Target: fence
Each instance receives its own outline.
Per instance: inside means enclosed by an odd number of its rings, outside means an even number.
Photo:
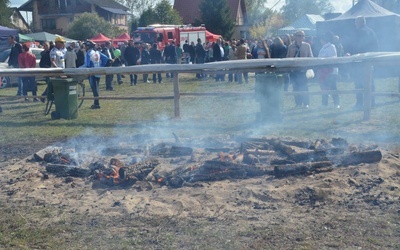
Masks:
[[[125,74],[129,74],[164,73],[169,72],[173,73],[174,92],[172,96],[122,97],[114,97],[111,99],[126,99],[130,100],[155,99],[174,99],[174,113],[175,117],[180,117],[180,96],[193,96],[238,95],[244,95],[249,93],[181,93],[179,87],[179,73],[197,73],[210,74],[244,72],[271,72],[280,73],[289,72],[295,70],[332,66],[341,66],[341,67],[358,64],[365,68],[365,73],[368,77],[362,90],[342,91],[332,91],[329,93],[348,94],[364,93],[364,120],[369,120],[371,111],[371,96],[396,96],[400,97],[400,93],[395,93],[373,92],[371,86],[372,86],[374,66],[395,66],[400,64],[400,53],[396,52],[374,52],[338,58],[295,58],[273,59],[240,60],[217,62],[202,64],[185,64],[181,65],[173,64],[156,64],[122,67],[84,68],[73,69],[69,68],[65,69],[52,68],[48,69],[37,68],[27,69],[0,69],[0,76],[16,76],[20,77],[27,76],[61,76],[63,75],[83,79],[90,75]],[[320,91],[306,92],[311,95],[320,95],[324,92]],[[291,92],[285,94],[292,95],[301,94],[301,92]],[[88,97],[84,97],[84,99],[95,99]],[[8,96],[0,95],[0,97],[10,97]],[[101,99],[106,97],[98,97]]]

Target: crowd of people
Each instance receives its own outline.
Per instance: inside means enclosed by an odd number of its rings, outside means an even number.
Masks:
[[[256,39],[248,40],[244,39],[225,41],[220,37],[214,42],[205,42],[198,38],[197,43],[185,41],[183,46],[174,42],[167,43],[163,49],[159,48],[157,43],[151,44],[137,42],[132,39],[116,47],[109,41],[101,45],[90,41],[73,43],[66,45],[66,41],[62,37],[57,37],[54,42],[46,42],[42,44],[43,49],[39,66],[43,68],[115,67],[165,63],[170,64],[201,64],[222,61],[273,58],[317,57],[336,57],[345,55],[343,47],[340,43],[339,37],[331,33],[327,33],[320,37],[320,46],[315,46],[315,41],[307,40],[304,31],[299,30],[292,35],[278,36],[266,39]],[[328,95],[327,91],[337,91],[338,67],[325,67],[317,70],[317,79],[322,91],[327,93],[322,95],[322,107],[328,107],[328,96],[332,96],[334,106],[340,109],[340,100],[337,94]],[[285,80],[285,91],[292,85],[293,91],[302,91],[302,95],[294,95],[295,104],[297,108],[309,108],[310,102],[308,94],[308,81],[305,70],[294,70],[288,74]],[[11,49],[10,58],[8,62],[10,68],[31,68],[36,67],[36,57],[29,50],[28,46],[19,44],[14,36],[9,36],[9,42]],[[374,52],[379,50],[377,39],[373,30],[366,25],[366,19],[360,16],[356,19],[355,24],[357,31],[357,49],[354,53]],[[248,72],[238,72],[225,74],[219,73],[212,76],[197,73],[195,78],[202,79],[213,77],[217,83],[226,81],[226,75],[228,82],[236,82],[240,84],[249,82]],[[27,96],[27,92],[31,92],[36,97],[37,88],[35,77],[19,77],[17,95]],[[362,72],[363,68],[355,68],[353,76],[356,89],[362,89],[368,75]],[[89,76],[89,81],[94,97],[99,96],[99,75]],[[106,91],[114,91],[113,85],[114,75],[105,75]],[[357,94],[355,108],[363,108],[363,94]],[[152,75],[152,83],[162,83],[163,78],[160,72]],[[135,86],[138,82],[138,74],[129,74],[130,85]],[[100,109],[99,100],[95,99],[91,109]],[[117,74],[117,84],[123,84],[123,75]],[[143,83],[150,83],[148,74],[143,74]],[[44,103],[48,89],[46,88],[40,100]],[[173,77],[173,73],[165,73],[167,78]],[[35,97],[32,101],[39,101]]]

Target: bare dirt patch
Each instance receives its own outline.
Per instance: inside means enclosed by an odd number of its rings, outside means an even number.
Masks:
[[[3,159],[0,170],[0,202],[2,214],[0,232],[0,243],[7,249],[98,249],[317,249],[398,249],[400,236],[400,154],[393,149],[379,148],[383,156],[381,162],[336,168],[332,171],[305,175],[298,175],[279,178],[269,175],[251,178],[203,182],[197,182],[193,185],[175,188],[147,181],[138,181],[130,187],[110,186],[95,186],[91,178],[59,177],[46,173],[43,163],[33,160],[32,154],[50,144],[50,141],[28,146],[11,144],[1,152]],[[162,159],[166,169],[181,166],[183,162]],[[209,157],[219,157],[217,152]]]

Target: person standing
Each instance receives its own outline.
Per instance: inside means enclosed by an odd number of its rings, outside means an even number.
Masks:
[[[125,50],[124,53],[125,63],[126,61],[126,66],[133,66],[137,65],[137,61],[139,60],[140,56],[140,52],[138,48],[137,47],[139,43],[131,39],[132,40],[129,40],[128,46]],[[137,74],[130,74],[130,82],[131,86],[133,86],[137,84]]]
[[[150,54],[150,60],[151,64],[160,64],[162,60],[162,54],[160,50],[158,48],[157,43],[154,43],[152,47],[149,52]],[[157,79],[155,73],[153,73],[153,83],[156,83],[158,77],[158,83],[161,84],[162,82],[162,77],[161,73],[157,73]]]
[[[36,66],[36,56],[32,53],[29,52],[29,47],[27,44],[23,44],[22,47],[22,53],[19,54],[18,58],[18,62],[19,68],[35,68]],[[21,77],[23,89],[23,94],[25,97],[27,96],[27,92],[32,91],[32,95],[35,96],[37,95],[37,86],[35,78],[35,76],[29,76],[25,77]],[[32,101],[36,102],[39,100],[35,97]],[[29,101],[29,99],[25,98],[25,101]]]
[[[76,54],[77,54],[76,67],[78,68],[84,65],[85,55],[86,51],[85,53],[85,46],[82,44],[81,44],[79,49],[78,50]]]
[[[191,64],[195,64],[196,62],[195,44],[194,43],[193,40],[189,46],[190,62]]]
[[[49,54],[50,60],[50,67],[53,68],[65,68],[65,54],[66,52],[64,46],[65,48],[65,41],[62,37],[57,37],[54,42],[55,43],[54,45],[50,43],[50,50]],[[52,93],[52,87],[49,79],[47,79],[47,86],[43,93],[42,92],[42,96],[46,96],[48,95],[49,87],[50,85],[50,90]],[[41,98],[41,101],[44,102],[44,98]]]
[[[72,46],[69,46],[65,54],[65,67],[68,68],[76,68],[76,65],[77,55]]]
[[[190,46],[187,39],[186,41],[185,39],[185,44],[183,45],[183,49],[185,61],[185,64],[189,64],[190,58],[189,46]]]
[[[222,39],[220,38],[218,38],[216,42],[213,46],[213,55],[214,61],[218,62],[219,61],[223,61],[224,55],[224,51],[222,43]],[[215,81],[217,82],[221,81],[225,81],[224,76],[224,74],[216,74]]]
[[[182,64],[182,61],[183,51],[179,43],[178,43],[176,48],[177,62],[178,65]]]
[[[236,49],[235,52],[235,56],[237,60],[243,60],[247,59],[247,47],[245,43],[244,39],[240,39],[239,44]],[[241,72],[237,74],[238,84],[242,84],[243,79],[242,75],[243,75],[246,83],[248,83],[248,73],[246,72],[243,73]]]
[[[96,45],[96,44],[90,41],[86,41],[85,43],[87,54],[86,52],[85,62],[85,66],[86,68],[90,68],[105,67],[108,62],[109,58],[107,56],[95,49]],[[92,91],[94,97],[99,97],[99,89],[100,75],[93,75],[89,76],[89,81]],[[99,99],[94,99],[94,103],[91,107],[91,109],[100,109]]]
[[[39,67],[42,68],[51,68],[52,64],[51,65],[50,52],[52,48],[48,42],[44,42],[43,45],[44,50],[41,53],[41,58],[39,63]],[[40,101],[44,103],[45,102],[45,98],[47,94],[47,86],[44,92],[43,92],[41,96]],[[50,77],[46,77],[45,80],[47,85],[50,84]]]
[[[177,57],[176,54],[175,42],[173,41],[172,40],[171,44],[167,45],[164,50],[164,54],[165,62],[168,64],[176,64],[177,59],[175,58]],[[173,73],[166,73],[166,77],[169,78],[169,77],[173,78]]]
[[[288,49],[287,58],[302,57],[314,57],[309,43],[304,42],[305,36],[305,32],[301,30],[294,33],[294,42],[289,45]],[[290,79],[292,83],[293,87],[293,91],[298,92],[296,91],[308,92],[308,87],[307,83],[306,70],[296,70],[290,73]],[[309,108],[309,94],[303,94],[299,95],[297,94],[294,96],[296,108],[304,107]]]
[[[377,38],[375,32],[371,28],[366,25],[366,20],[364,16],[359,16],[355,19],[355,23],[356,31],[354,45],[353,54],[357,54],[369,52],[375,52],[379,51],[379,46]],[[356,90],[364,89],[364,84],[368,81],[368,77],[369,73],[365,71],[365,67],[362,65],[355,65],[353,71],[353,76]],[[356,102],[353,109],[362,109],[364,105],[364,97],[363,93],[356,93]],[[375,85],[372,78],[372,83],[371,90],[375,92]],[[371,105],[374,106],[375,104],[375,99],[371,97]]]
[[[108,57],[109,59],[109,60],[106,65],[106,67],[111,67],[114,62],[114,55],[112,46],[110,41],[106,41],[105,44],[104,48],[102,49],[102,53]],[[107,91],[112,91],[114,90],[112,84],[113,78],[113,74],[108,74],[105,76],[106,90]]]
[[[58,36],[55,40],[55,44],[54,48],[50,51],[50,54],[51,64],[53,68],[65,68],[65,41],[63,38],[59,37]]]
[[[141,57],[141,65],[145,65],[150,64],[151,60],[150,58],[150,54],[148,48],[148,44],[144,43],[142,44]],[[149,83],[148,78],[148,74],[146,73],[147,74],[143,74],[143,82],[145,83]]]
[[[318,79],[322,92],[329,91],[337,91],[338,67],[324,67],[318,69],[317,73]],[[318,58],[324,58],[337,57],[337,53],[336,48],[331,42],[333,39],[332,35],[329,32],[322,37],[320,39],[322,46],[321,50],[319,51]],[[329,97],[328,93],[322,93],[322,107],[328,107],[328,97]],[[335,108],[340,108],[339,100],[339,96],[336,92],[332,96]]]
[[[199,37],[197,40],[197,43],[195,47],[196,63],[197,64],[204,64],[205,62],[206,55],[206,51],[203,46],[202,43],[202,41]],[[197,73],[196,76],[196,78],[200,79],[205,77],[203,76],[205,75]]]
[[[18,58],[20,53],[22,53],[22,48],[21,44],[16,41],[16,37],[11,35],[8,38],[8,42],[11,47],[11,49],[8,62],[8,66],[12,68],[18,68]],[[18,81],[18,85],[17,96],[23,96],[23,83],[21,78],[19,76]]]
[[[126,64],[124,54],[125,50],[128,46],[128,41],[124,41],[122,45],[121,43],[119,50],[120,48],[121,54],[121,62],[122,64]]]

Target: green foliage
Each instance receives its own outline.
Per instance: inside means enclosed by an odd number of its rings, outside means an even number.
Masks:
[[[11,25],[10,16],[11,14],[9,8],[10,1],[8,0],[0,0],[0,25],[3,26],[10,27]]]
[[[137,17],[142,15],[148,8],[152,8],[153,7],[161,1],[159,0],[115,0],[128,8],[129,8],[130,12],[136,16]]]
[[[115,37],[123,32],[121,29],[113,27],[110,23],[99,16],[95,13],[89,13],[85,12],[80,16],[76,18],[69,26],[67,34],[68,37],[79,40],[85,40],[90,38],[101,32],[103,35],[110,37]]]
[[[171,5],[168,0],[162,0],[161,2],[157,4],[154,8],[150,7],[142,13],[139,19],[139,26],[148,26],[148,25],[157,23],[162,24],[182,24],[182,20],[177,11],[173,9]]]
[[[227,0],[204,0],[199,7],[201,14],[201,19],[195,21],[195,25],[205,24],[206,28],[212,33],[219,34],[226,39],[231,39],[234,31],[235,21],[232,16],[231,12],[227,3]]]
[[[247,19],[247,24],[251,25],[255,25],[260,23],[273,14],[273,12],[269,9],[265,7],[265,6],[268,1],[266,0],[245,0],[246,5]]]
[[[332,5],[330,4],[329,0],[303,0],[301,1],[291,1],[287,4],[282,7],[282,12],[284,19],[287,24],[291,23],[306,14],[313,14],[320,15],[326,13],[332,12],[334,9]]]

